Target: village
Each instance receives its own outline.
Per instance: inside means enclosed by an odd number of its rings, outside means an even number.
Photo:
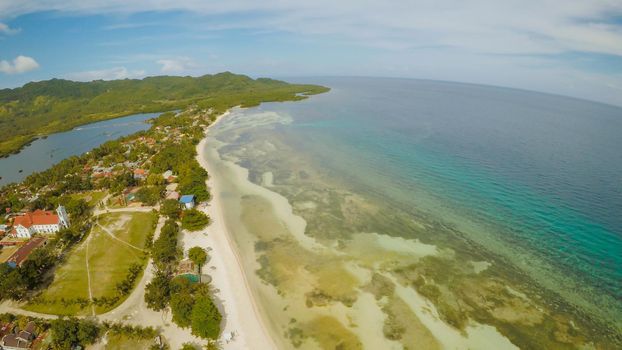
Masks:
[[[191,283],[209,283],[210,277],[200,273],[196,259],[180,256],[175,243],[159,242],[168,231],[175,240],[180,229],[192,231],[200,229],[209,223],[209,218],[200,211],[210,196],[205,185],[207,174],[195,161],[195,146],[210,121],[211,110],[199,111],[191,108],[184,112],[167,112],[152,121],[152,127],[147,131],[107,143],[80,157],[72,157],[41,173],[31,175],[23,183],[6,186],[0,190],[3,214],[0,221],[0,297],[10,310],[25,310],[19,313],[36,315],[46,319],[48,315],[93,316],[109,312],[119,306],[132,291],[149,263],[168,273],[169,280],[181,275]],[[35,323],[21,319],[21,327],[10,320],[0,318],[0,349],[43,349],[49,340],[49,325],[35,327]],[[25,271],[36,276],[29,282],[22,282]],[[166,341],[158,337],[156,341],[163,349]],[[200,256],[207,255],[201,248]],[[105,282],[95,283],[95,278]],[[158,257],[169,254],[169,258]]]

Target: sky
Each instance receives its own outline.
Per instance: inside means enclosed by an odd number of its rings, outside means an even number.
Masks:
[[[303,1],[267,0],[258,1],[222,0],[37,0],[0,0],[0,88],[13,88],[29,82],[57,78],[85,81],[104,79],[140,78],[153,75],[199,75],[228,71],[259,77],[352,76],[397,77],[442,80],[502,86],[553,93],[603,102],[622,106],[622,0],[473,0],[465,1],[443,0],[426,1],[410,0],[325,0]]]

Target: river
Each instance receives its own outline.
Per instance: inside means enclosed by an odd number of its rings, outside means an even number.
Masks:
[[[143,113],[79,126],[69,131],[52,134],[38,139],[18,153],[0,159],[0,186],[21,181],[32,173],[45,170],[64,159],[74,155],[79,155],[92,149],[108,141],[143,130],[147,130],[150,126],[146,121],[157,116],[160,113]]]

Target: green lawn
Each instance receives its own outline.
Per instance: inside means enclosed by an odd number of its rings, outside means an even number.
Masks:
[[[93,207],[97,205],[106,195],[108,193],[105,191],[88,191],[86,192],[78,193],[70,195],[74,198],[80,199],[84,199],[88,204],[89,206]]]
[[[146,350],[150,349],[151,345],[155,345],[155,341],[152,339],[132,339],[122,335],[108,335],[107,342],[105,346],[105,350],[122,350],[127,349]]]
[[[144,249],[147,237],[152,231],[156,216],[151,213],[111,213],[100,216],[99,223],[110,230],[119,240],[113,238],[96,224],[90,232],[90,244],[88,238],[72,251],[69,255],[67,261],[59,266],[55,274],[54,282],[37,298],[44,301],[35,301],[29,304],[25,308],[32,311],[54,314],[67,315],[88,315],[91,311],[90,306],[80,305],[74,302],[68,303],[62,300],[88,299],[88,280],[86,266],[87,244],[88,242],[88,259],[91,278],[91,288],[94,298],[113,297],[116,295],[115,285],[126,277],[129,266],[134,263],[140,263],[144,266],[146,262],[146,253],[138,249]],[[95,306],[96,313],[103,313],[115,307],[113,306]],[[121,302],[126,298],[121,298],[117,303]],[[136,246],[137,248],[132,247],[127,244]]]

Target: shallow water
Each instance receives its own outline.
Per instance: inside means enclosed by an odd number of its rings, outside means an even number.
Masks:
[[[622,260],[622,174],[622,108],[559,97],[507,89],[425,81],[385,79],[325,79],[312,82],[332,87],[331,92],[301,102],[267,104],[248,110],[239,110],[219,122],[212,130],[208,146],[214,150],[208,160],[218,170],[211,174],[218,179],[228,222],[251,274],[270,323],[285,345],[306,348],[344,348],[461,347],[557,347],[594,342],[605,347],[620,340]]]

